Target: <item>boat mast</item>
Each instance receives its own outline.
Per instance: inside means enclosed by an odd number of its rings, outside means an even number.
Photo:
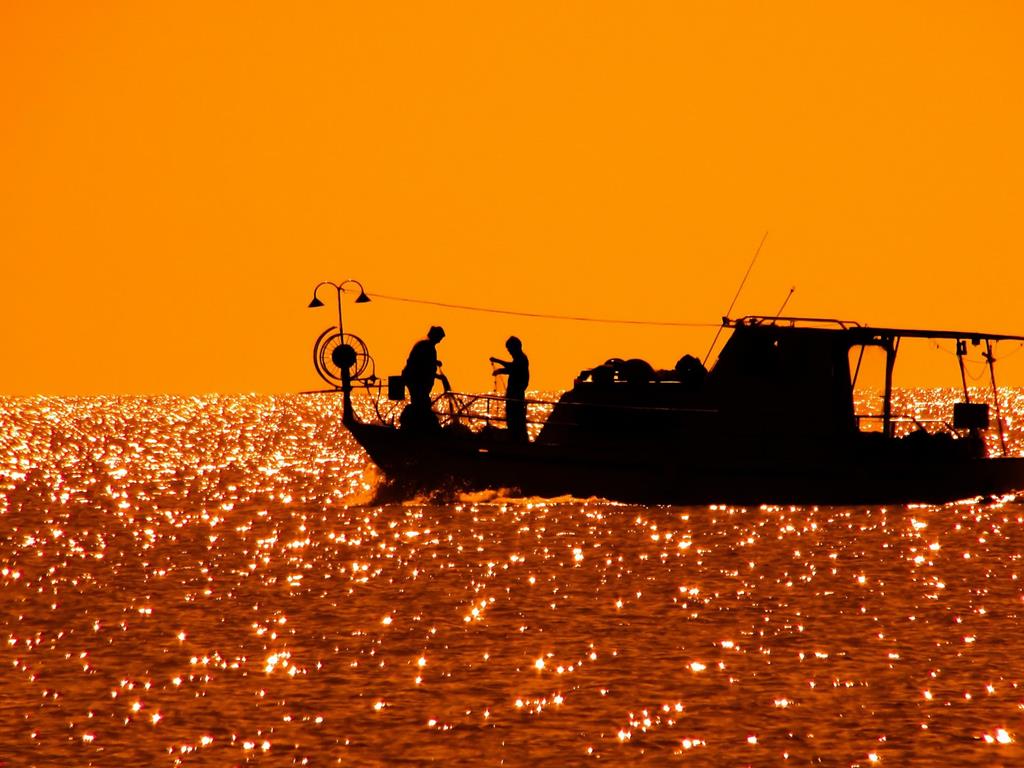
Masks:
[[[968,389],[964,359],[967,352],[967,341],[959,338],[956,342],[956,353],[960,372],[965,403],[970,403],[970,397]]]
[[[1002,453],[1004,457],[1007,455],[1007,448],[1001,415],[999,394],[996,381],[994,365],[995,359],[992,350],[991,340],[986,338],[986,351],[983,356],[987,361],[990,373],[998,432]]]
[[[886,354],[885,377],[885,385],[883,408],[883,434],[887,437],[893,437],[892,411],[892,391],[893,371],[899,344],[900,337],[886,336],[883,343]]]

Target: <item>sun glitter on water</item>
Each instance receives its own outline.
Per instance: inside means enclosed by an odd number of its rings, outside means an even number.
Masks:
[[[1024,507],[1016,500],[902,508],[641,508],[590,501],[492,498],[443,503],[365,504],[373,489],[364,458],[340,427],[340,406],[333,398],[113,398],[0,400],[0,523],[2,529],[0,661],[8,676],[0,741],[11,764],[99,764],[122,753],[134,764],[242,764],[264,760],[315,764],[326,755],[344,764],[473,760],[486,753],[513,765],[536,761],[642,763],[698,754],[713,764],[796,762],[905,764],[909,760],[962,765],[1022,762],[1017,731],[1022,697],[1020,552],[1024,535]]]

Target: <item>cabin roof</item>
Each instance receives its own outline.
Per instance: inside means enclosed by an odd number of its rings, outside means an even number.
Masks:
[[[867,326],[854,321],[826,318],[796,317],[780,317],[752,315],[736,319],[723,318],[723,325],[734,329],[746,327],[770,328],[780,332],[811,329],[846,335],[855,340],[885,338],[916,338],[961,340],[960,339],[997,341],[1006,340],[1024,341],[1024,336],[970,331],[918,329]]]

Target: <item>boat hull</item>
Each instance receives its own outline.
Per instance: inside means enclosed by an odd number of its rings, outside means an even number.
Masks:
[[[472,491],[504,488],[517,495],[596,497],[628,503],[684,505],[717,503],[740,504],[855,504],[936,503],[1024,490],[1024,458],[981,458],[890,456],[801,457],[797,459],[767,456],[743,458],[714,451],[695,456],[633,446],[616,450],[514,442],[463,431],[418,436],[382,424],[349,424],[354,437],[383,472],[391,490],[404,497],[432,491]]]

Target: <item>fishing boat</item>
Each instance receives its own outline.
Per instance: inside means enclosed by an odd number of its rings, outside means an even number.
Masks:
[[[728,337],[711,369],[686,354],[673,370],[659,371],[640,360],[611,360],[582,372],[557,400],[528,400],[532,412],[548,412],[529,440],[513,440],[502,426],[502,396],[444,391],[431,401],[436,429],[405,429],[399,416],[405,404],[400,378],[378,379],[364,342],[342,330],[339,293],[339,325],[324,332],[313,349],[316,371],[344,397],[343,422],[384,475],[389,492],[396,495],[501,489],[515,495],[592,497],[642,504],[878,504],[941,502],[1024,490],[1024,458],[1008,455],[995,372],[994,345],[1002,341],[1024,341],[1024,337],[987,333],[876,327],[827,318],[748,316],[721,322]],[[896,410],[892,375],[901,342],[908,338],[954,343],[963,391],[948,413],[928,421]],[[884,390],[879,394],[880,413],[865,413],[854,397],[865,355],[871,349],[884,360]],[[992,403],[972,400],[963,363],[969,349],[979,352],[991,378]],[[353,405],[353,391],[365,390],[360,414]]]

